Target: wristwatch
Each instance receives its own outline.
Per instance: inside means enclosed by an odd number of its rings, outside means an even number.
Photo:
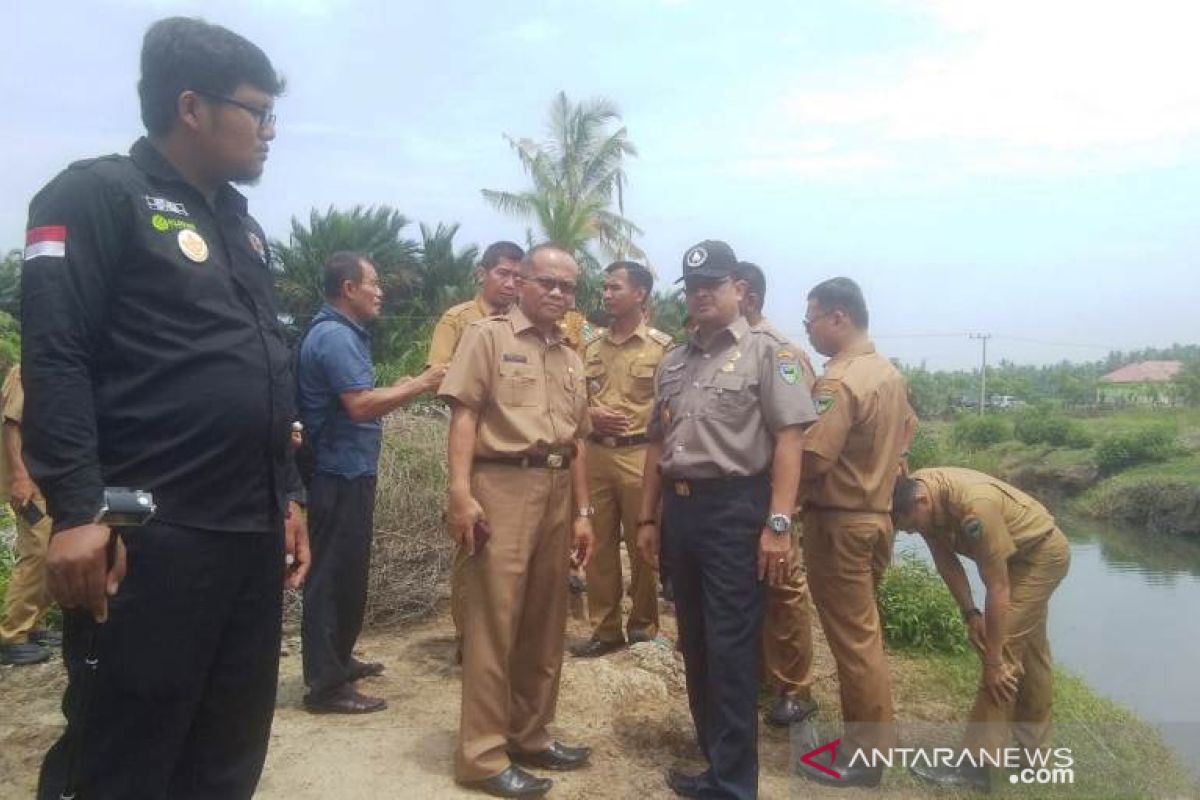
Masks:
[[[791,515],[779,513],[773,513],[768,517],[766,525],[772,532],[779,535],[783,535],[790,532],[792,525]]]
[[[576,516],[578,518],[590,518],[595,516],[595,510],[594,506],[589,505],[577,509]]]

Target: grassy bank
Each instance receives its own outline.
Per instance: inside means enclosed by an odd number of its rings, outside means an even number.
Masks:
[[[900,559],[887,571],[878,595],[898,701],[898,716],[919,730],[931,725],[942,735],[955,720],[960,726],[973,700],[980,674],[980,660],[968,646],[956,605],[933,568],[911,555]],[[1066,798],[1189,797],[1200,795],[1200,788],[1157,730],[1118,704],[1097,694],[1080,678],[1058,667],[1054,679],[1054,730],[1051,747],[1068,747],[1075,762],[1073,784],[1056,786],[1015,786],[993,776],[993,793],[1016,798],[1062,797]],[[924,787],[915,777],[894,768],[888,775],[888,785],[895,788]],[[938,797],[977,796],[966,792],[938,791]],[[939,735],[938,745],[948,745],[945,736]],[[905,745],[915,744],[906,737]]]
[[[1097,416],[1068,417],[1052,412],[1028,410],[1015,414],[996,414],[982,419],[968,415],[955,422],[935,421],[923,424],[913,448],[913,466],[965,466],[995,475],[1045,499],[1068,500],[1073,512],[1173,535],[1200,536],[1200,409],[1131,409]],[[1040,433],[1029,434],[1029,420],[1041,423],[1054,441],[1036,441]]]

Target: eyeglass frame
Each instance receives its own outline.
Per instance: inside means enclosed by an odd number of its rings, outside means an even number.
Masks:
[[[246,111],[257,119],[259,129],[264,130],[275,127],[277,120],[277,116],[272,108],[261,108],[225,95],[218,94],[199,89],[191,89],[194,93],[207,99],[231,105]]]
[[[578,291],[578,283],[569,281],[555,279],[545,276],[531,276],[516,274],[517,279],[524,281],[532,281],[538,285],[539,289],[548,294],[552,292],[556,289],[564,296],[575,297]]]

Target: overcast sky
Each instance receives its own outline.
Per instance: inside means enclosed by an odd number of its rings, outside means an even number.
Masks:
[[[290,218],[320,207],[389,203],[417,222],[460,221],[462,244],[524,238],[525,222],[498,214],[481,200],[480,188],[520,189],[525,180],[502,135],[541,136],[551,98],[561,89],[574,99],[604,95],[618,103],[640,156],[629,164],[628,215],[647,232],[642,244],[659,276],[674,281],[682,252],[700,238],[721,238],[768,271],[768,317],[801,340],[804,295],[819,279],[846,274],[864,286],[880,351],[934,368],[976,365],[980,347],[966,333],[990,332],[989,358],[1039,363],[1100,358],[1109,350],[1199,341],[1200,235],[1200,5],[1193,1],[843,0],[732,3],[702,0],[606,0],[602,2],[396,2],[392,0],[91,0],[4,3],[0,15],[6,45],[0,49],[0,249],[21,246],[29,196],[70,160],[126,149],[141,132],[135,93],[140,38],[151,21],[170,14],[202,15],[258,42],[290,81],[264,181],[249,192],[253,211],[273,237],[286,237]]]

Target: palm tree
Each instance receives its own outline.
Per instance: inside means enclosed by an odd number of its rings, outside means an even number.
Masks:
[[[323,280],[323,265],[331,254],[345,250],[363,252],[376,265],[385,294],[383,312],[385,318],[410,313],[410,299],[420,284],[420,245],[401,234],[410,221],[401,214],[388,206],[368,207],[356,206],[348,212],[330,208],[324,213],[312,210],[307,227],[293,217],[289,242],[272,241],[273,264],[282,311],[299,330],[305,327],[324,301]]]
[[[624,216],[624,195],[627,183],[623,159],[637,154],[624,126],[611,130],[621,119],[617,106],[605,99],[595,99],[575,105],[561,91],[552,102],[549,123],[550,138],[542,142],[505,136],[534,185],[520,192],[481,190],[486,201],[502,212],[535,220],[545,241],[553,242],[572,252],[583,269],[584,291],[580,301],[588,301],[599,283],[600,259],[644,258],[644,253],[632,241],[642,230]]]
[[[433,230],[422,222],[420,226],[421,241],[419,247],[420,298],[425,313],[436,316],[450,306],[468,299],[473,296],[475,290],[474,269],[478,256],[478,246],[471,245],[456,253],[453,240],[459,229],[459,224],[445,225],[439,222]]]

